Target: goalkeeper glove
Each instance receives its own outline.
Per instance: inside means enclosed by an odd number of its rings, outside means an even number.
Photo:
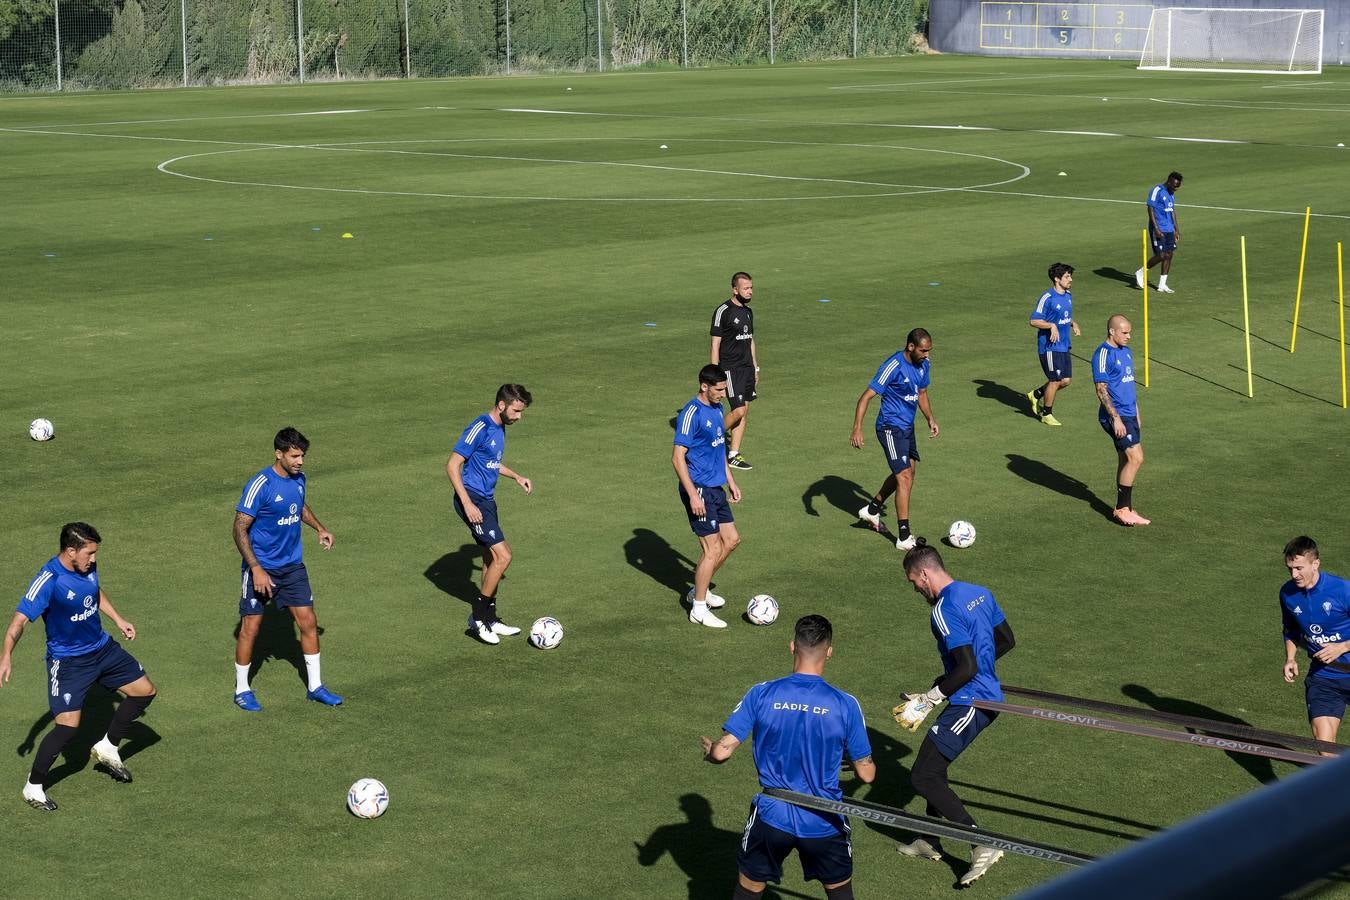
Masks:
[[[901,694],[903,703],[893,708],[892,714],[898,724],[910,731],[917,731],[929,713],[947,697],[935,686],[927,692],[919,694]]]

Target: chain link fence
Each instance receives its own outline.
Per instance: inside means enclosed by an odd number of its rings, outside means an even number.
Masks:
[[[917,17],[927,13],[925,0],[0,0],[0,91],[80,90],[373,78],[422,77],[550,71],[591,71],[646,66],[703,66],[899,54],[910,50]]]

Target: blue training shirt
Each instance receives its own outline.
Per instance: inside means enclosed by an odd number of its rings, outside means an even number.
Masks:
[[[453,449],[466,459],[462,471],[463,486],[471,493],[487,499],[493,499],[505,445],[505,427],[495,422],[489,413],[484,413],[475,419],[464,431]]]
[[[917,367],[910,363],[903,351],[898,351],[882,363],[868,387],[881,396],[881,406],[876,419],[876,428],[890,427],[908,430],[912,430],[920,390],[928,387],[930,380],[930,361],[926,359]]]
[[[1103,342],[1093,354],[1093,383],[1106,383],[1108,390],[1108,395],[1118,414],[1123,418],[1137,417],[1137,401],[1135,380],[1132,365],[1132,353],[1128,347],[1114,347],[1108,342]],[[1106,417],[1105,407],[1101,406],[1099,416]]]
[[[1072,294],[1068,290],[1061,294],[1052,289],[1048,289],[1040,297],[1029,319],[1046,321],[1055,324],[1059,331],[1059,340],[1051,342],[1049,338],[1050,333],[1049,329],[1038,329],[1037,334],[1038,353],[1043,354],[1048,351],[1067,352],[1071,349],[1071,327],[1073,319],[1072,306]]]
[[[830,685],[820,676],[798,673],[752,686],[732,712],[722,728],[742,742],[753,733],[753,755],[762,788],[781,788],[828,799],[843,799],[838,775],[845,750],[853,761],[872,755],[864,717],[857,700],[851,695]],[[754,798],[759,817],[767,824],[798,837],[827,837],[846,831],[846,820],[840,815],[811,811],[762,794]]]
[[[1317,583],[1306,591],[1297,587],[1291,579],[1281,587],[1279,594],[1284,627],[1284,637],[1307,649],[1310,660],[1308,675],[1313,677],[1343,680],[1350,679],[1350,672],[1337,671],[1313,657],[1325,644],[1342,642],[1350,638],[1350,584],[1346,580],[1326,572],[1320,572]],[[1350,652],[1337,657],[1336,664],[1350,666]]]
[[[677,417],[674,444],[688,448],[686,460],[691,480],[696,486],[713,487],[727,484],[725,445],[722,405],[713,406],[706,404],[696,395],[682,409]]]
[[[1158,230],[1162,232],[1171,232],[1175,231],[1174,206],[1174,195],[1167,189],[1165,184],[1160,184],[1153,187],[1146,204],[1154,210],[1153,219],[1157,225]]]
[[[47,654],[54,659],[62,659],[92,653],[102,647],[111,639],[101,625],[99,607],[99,584],[96,566],[83,575],[67,569],[56,555],[44,565],[20,600],[16,610],[32,621],[43,618],[46,632]]]
[[[944,675],[955,669],[954,648],[970,645],[978,666],[978,673],[948,700],[955,705],[969,705],[975,699],[1003,701],[1003,694],[996,673],[994,629],[1006,619],[991,591],[983,586],[953,580],[940,594],[931,612],[931,628],[938,645],[944,668]]]
[[[259,564],[266,570],[273,571],[302,561],[301,517],[304,506],[305,476],[302,472],[293,477],[279,474],[270,464],[254,476],[246,485],[235,511],[252,516],[254,520],[249,529],[250,542]]]

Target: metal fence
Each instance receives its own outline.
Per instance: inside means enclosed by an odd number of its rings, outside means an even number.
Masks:
[[[0,91],[49,91],[392,77],[424,77],[562,70],[583,71],[653,65],[694,66],[886,55],[908,52],[915,29],[916,0],[0,0]]]

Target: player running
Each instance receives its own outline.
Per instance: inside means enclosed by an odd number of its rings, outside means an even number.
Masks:
[[[876,772],[864,719],[857,699],[825,682],[822,674],[832,654],[832,625],[821,615],[807,615],[797,621],[790,647],[794,659],[793,675],[752,686],[725,721],[720,739],[700,738],[707,762],[724,763],[742,742],[753,734],[753,756],[761,787],[784,789],[835,800],[843,799],[838,777],[845,751],[861,782],[872,783]],[[760,793],[752,801],[738,854],[739,878],[732,898],[761,898],[768,882],[781,882],[783,861],[795,847],[801,860],[804,880],[821,880],[829,900],[853,900],[851,830],[845,816],[808,810]]]
[[[135,625],[120,616],[100,586],[96,560],[102,537],[90,524],[78,522],[66,524],[60,532],[60,552],[44,565],[23,596],[7,630],[0,655],[0,687],[9,682],[12,669],[12,653],[27,623],[42,617],[46,634],[48,703],[55,725],[39,745],[22,796],[32,808],[54,812],[58,806],[44,792],[51,765],[78,730],[85,698],[95,683],[125,696],[112,717],[105,736],[91,748],[94,760],[118,782],[128,783],[133,780],[117,749],[133,721],[142,715],[156,696],[156,689],[137,660],[104,630],[99,615],[106,615],[128,641],[136,639]]]
[[[1284,680],[1291,684],[1299,672],[1297,653],[1302,646],[1309,654],[1309,670],[1304,682],[1308,716],[1315,739],[1334,743],[1350,697],[1350,582],[1329,573],[1320,573],[1320,551],[1312,537],[1300,536],[1290,541],[1284,549],[1285,563],[1292,577],[1279,590],[1285,647]],[[1336,755],[1323,751],[1322,756]]]
[[[953,580],[935,547],[921,544],[905,554],[904,567],[909,582],[931,605],[931,627],[943,663],[943,673],[928,692],[902,695],[904,701],[892,711],[897,723],[915,732],[930,712],[950,697],[950,702],[924,737],[910,774],[914,790],[927,801],[927,814],[974,828],[976,823],[948,783],[948,767],[998,715],[972,706],[974,700],[1004,700],[995,662],[1015,646],[1014,634],[995,598],[986,587]],[[974,882],[1002,857],[1003,851],[991,846],[974,846],[970,868],[959,881],[963,886]],[[904,855],[938,860],[942,855],[938,843],[921,838],[896,848]]]
[[[856,449],[863,446],[862,422],[871,399],[879,395],[883,398],[875,424],[877,439],[886,457],[891,473],[866,507],[859,510],[858,517],[877,530],[882,530],[881,520],[886,499],[894,494],[899,533],[896,542],[897,549],[909,551],[917,542],[910,529],[909,506],[916,466],[920,459],[914,432],[915,409],[922,412],[928,424],[930,438],[938,437],[939,427],[932,413],[929,399],[931,336],[924,328],[915,328],[907,335],[905,348],[884,361],[856,404],[851,443]]]
[[[1033,412],[1045,425],[1058,427],[1063,424],[1053,415],[1053,405],[1057,392],[1070,384],[1072,375],[1071,332],[1073,336],[1081,336],[1081,329],[1073,317],[1072,286],[1074,267],[1057,261],[1049,267],[1048,274],[1052,284],[1040,297],[1029,319],[1030,326],[1037,329],[1038,358],[1046,378],[1046,383],[1027,394]]]

